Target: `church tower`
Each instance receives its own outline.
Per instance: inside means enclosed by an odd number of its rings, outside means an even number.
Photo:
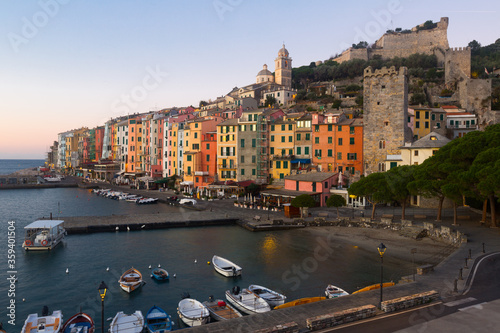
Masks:
[[[285,86],[287,88],[291,88],[292,82],[292,60],[289,56],[289,54],[283,43],[283,47],[278,51],[278,56],[275,60],[275,83]]]

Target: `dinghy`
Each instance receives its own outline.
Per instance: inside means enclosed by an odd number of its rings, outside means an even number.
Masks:
[[[161,268],[156,268],[152,270],[152,274],[151,277],[159,281],[164,281],[169,280],[169,275],[167,271],[165,269]]]
[[[208,301],[202,302],[207,308],[210,314],[211,318],[217,321],[221,321],[239,317],[242,317],[242,314],[235,309],[234,307],[220,299],[214,299],[214,297],[210,296]]]
[[[155,305],[148,311],[145,319],[146,323],[147,333],[161,333],[165,332],[172,331],[173,327],[173,323],[170,316],[164,310],[160,308]]]
[[[87,314],[80,312],[69,318],[66,322],[62,328],[61,333],[94,333],[95,329],[95,324],[92,318]]]
[[[53,313],[49,315],[47,306],[43,306],[42,316],[38,316],[38,314],[29,314],[21,330],[21,333],[35,333],[39,332],[50,333],[59,333],[62,325],[62,314],[60,310],[53,311]]]
[[[226,259],[218,256],[214,255],[212,259],[212,262],[214,267],[217,272],[226,277],[237,276],[241,275],[242,271],[241,267]]]
[[[247,289],[240,290],[239,286],[235,286],[230,290],[226,290],[226,299],[240,311],[247,314],[251,314],[262,313],[270,311],[271,309],[268,303],[263,299],[251,291]]]
[[[179,302],[178,307],[178,313],[179,317],[186,325],[191,327],[195,326],[199,326],[205,324],[209,322],[209,312],[207,308],[203,304],[196,300],[191,298],[185,298]]]
[[[144,326],[144,318],[141,311],[139,310],[134,312],[134,313],[130,315],[126,315],[123,311],[118,312],[113,319],[109,329],[109,333],[121,333],[125,332],[130,333],[142,333]]]
[[[142,276],[142,275],[139,271],[134,268],[132,268],[123,273],[123,274],[118,282],[119,282],[121,288],[125,291],[129,293],[141,287],[143,283]]]
[[[330,285],[327,286],[325,290],[325,295],[329,298],[333,298],[350,295],[346,291],[341,288],[338,287],[330,284]]]
[[[270,306],[272,308],[279,305],[284,304],[286,298],[287,297],[277,292],[265,287],[257,285],[251,285],[247,288],[265,300]]]

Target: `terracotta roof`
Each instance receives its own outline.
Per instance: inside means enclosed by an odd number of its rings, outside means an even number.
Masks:
[[[293,175],[285,177],[285,180],[293,180],[302,181],[317,182],[326,180],[336,175],[338,173],[326,172],[312,172],[314,173],[309,173],[303,174]]]

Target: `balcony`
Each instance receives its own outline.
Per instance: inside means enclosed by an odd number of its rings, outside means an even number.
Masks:
[[[209,172],[207,171],[195,171],[194,174],[196,176],[208,176],[209,174]]]
[[[273,155],[273,160],[288,160],[295,159],[295,155]]]
[[[221,170],[235,170],[237,169],[237,165],[235,164],[226,165],[224,164],[218,164],[218,169]]]

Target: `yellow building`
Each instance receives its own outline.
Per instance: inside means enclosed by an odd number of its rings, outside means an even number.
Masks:
[[[291,161],[294,157],[295,139],[296,121],[290,120],[279,120],[271,123],[269,127],[269,135],[270,139],[269,144],[270,148],[271,168],[270,172],[273,179],[281,179],[291,174]]]
[[[432,156],[442,147],[451,141],[447,138],[435,132],[432,132],[427,135],[413,143],[401,147],[401,163],[398,165],[419,165],[423,163],[426,159]],[[390,167],[385,169],[388,170],[391,168]]]
[[[229,119],[217,125],[217,152],[218,179],[221,181],[230,180],[237,181],[236,177],[237,165],[237,151],[238,129],[238,119]]]
[[[200,169],[201,161],[201,149],[202,131],[202,127],[204,119],[200,119],[188,122],[184,127],[184,139],[185,143],[184,145],[183,164],[184,176],[183,180],[186,182],[194,182],[194,173]]]
[[[428,108],[414,108],[414,122],[413,135],[417,140],[422,138],[427,135],[431,132],[431,116],[432,110]]]

